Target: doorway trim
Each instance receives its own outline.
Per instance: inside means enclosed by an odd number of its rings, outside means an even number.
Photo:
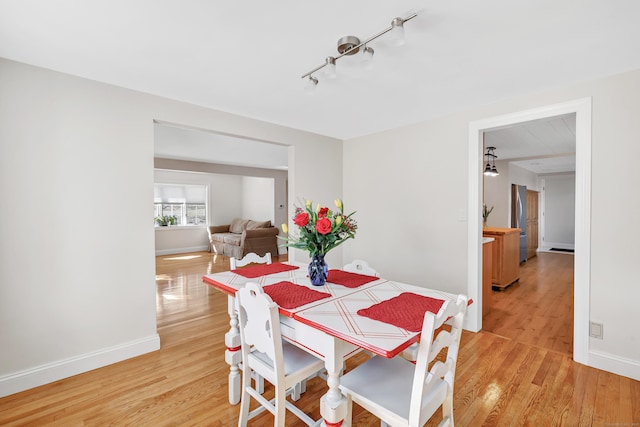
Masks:
[[[588,364],[590,289],[590,247],[591,201],[591,118],[592,101],[591,96],[566,102],[469,122],[469,147],[468,238],[468,297],[478,302],[469,307],[466,327],[470,330],[478,332],[482,327],[481,256],[482,251],[481,204],[481,167],[483,160],[482,133],[486,130],[510,126],[528,121],[575,113],[576,117],[576,177],[574,287],[574,317],[573,360],[579,363]]]

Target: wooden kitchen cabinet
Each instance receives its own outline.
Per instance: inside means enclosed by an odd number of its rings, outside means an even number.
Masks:
[[[492,276],[492,284],[494,288],[504,289],[519,279],[519,262],[520,240],[520,228],[497,228],[489,227],[483,229],[483,236],[488,237],[493,237],[495,240],[493,244],[492,259],[493,263]]]

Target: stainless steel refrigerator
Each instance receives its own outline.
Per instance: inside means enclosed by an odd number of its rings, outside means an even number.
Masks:
[[[521,263],[526,262],[527,248],[526,234],[527,190],[526,186],[514,184],[512,184],[512,195],[511,224],[512,228],[520,228],[520,254],[519,258]]]

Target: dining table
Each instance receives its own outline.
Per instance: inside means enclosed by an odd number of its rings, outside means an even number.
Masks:
[[[230,320],[230,329],[225,335],[225,361],[230,367],[228,379],[229,403],[239,404],[241,391],[239,366],[241,362],[240,339],[235,299],[235,293],[248,282],[258,283],[279,307],[282,338],[322,359],[325,363],[328,391],[320,399],[321,424],[330,427],[350,425],[350,420],[345,419],[347,414],[347,402],[339,387],[345,360],[363,350],[378,356],[389,358],[396,356],[420,339],[420,330],[425,311],[436,312],[445,301],[456,301],[458,295],[422,286],[407,284],[392,280],[335,269],[329,270],[326,283],[322,286],[313,286],[308,276],[307,265],[295,262],[278,262],[270,264],[259,264],[239,269],[205,275],[202,279],[204,283],[228,295],[228,313]]]

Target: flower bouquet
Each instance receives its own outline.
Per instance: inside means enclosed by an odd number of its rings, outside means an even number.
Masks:
[[[307,251],[312,259],[309,265],[309,274],[312,284],[320,286],[325,284],[328,268],[323,257],[332,249],[354,237],[357,229],[357,222],[351,217],[355,212],[345,215],[343,203],[339,198],[334,201],[337,210],[333,211],[326,207],[322,207],[318,204],[315,209],[312,209],[312,200],[307,200],[304,208],[295,207],[295,215],[293,221],[297,227],[297,233],[289,235],[285,238],[287,242],[285,246],[301,249]],[[288,226],[283,223],[282,228],[284,232],[288,233]]]

